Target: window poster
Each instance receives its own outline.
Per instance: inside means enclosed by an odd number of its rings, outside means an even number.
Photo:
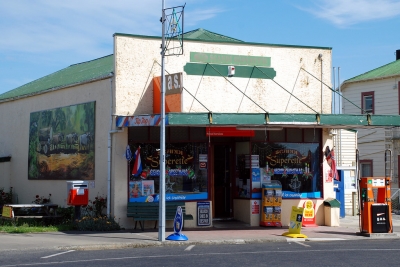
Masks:
[[[166,201],[204,200],[208,198],[208,184],[207,169],[203,164],[207,158],[208,147],[206,143],[180,143],[174,144],[168,143],[166,147],[165,155],[166,159],[165,174],[165,183]],[[160,168],[159,164],[160,158],[160,150],[158,144],[138,144],[130,146],[131,151],[135,151],[133,159],[129,161],[130,176],[128,181],[129,185],[129,202],[159,202],[160,172]]]
[[[320,156],[320,147],[318,143],[253,143],[253,154],[259,154],[260,165],[262,176],[270,177],[271,181],[278,180],[282,185],[282,198],[321,198],[321,189],[320,164],[319,160]]]

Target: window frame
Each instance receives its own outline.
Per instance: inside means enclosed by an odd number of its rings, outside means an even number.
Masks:
[[[365,114],[369,113],[371,114],[375,114],[375,106],[374,95],[374,91],[371,91],[367,92],[362,92],[361,95],[361,105],[362,111],[361,109],[361,114]],[[364,98],[368,96],[371,96],[372,98],[372,112],[364,112],[365,108],[365,103]]]
[[[371,174],[372,175],[367,177],[373,177],[373,160],[360,160],[359,164],[360,166],[360,175],[361,177],[365,177],[367,176],[363,176],[362,173],[362,166],[360,165],[364,164],[368,164],[372,167],[370,167]]]

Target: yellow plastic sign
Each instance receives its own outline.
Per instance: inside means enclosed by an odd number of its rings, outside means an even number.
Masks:
[[[300,207],[292,206],[289,228],[289,232],[287,232],[283,233],[283,236],[286,236],[296,238],[306,238],[308,237],[302,234],[301,235],[301,231],[303,215],[304,208]]]
[[[12,207],[7,206],[3,206],[2,213],[2,217],[12,218]]]

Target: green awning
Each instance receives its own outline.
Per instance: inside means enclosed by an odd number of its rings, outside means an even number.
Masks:
[[[281,113],[167,113],[165,120],[167,126],[210,126],[214,125],[219,126],[232,126],[267,127],[275,126],[288,127],[304,127],[348,129],[361,128],[381,128],[400,127],[400,115],[371,115],[367,114],[363,115],[347,114],[321,114]],[[144,126],[159,126],[160,118],[159,114],[149,115],[117,116],[117,127]],[[149,124],[130,124],[135,121],[155,121],[155,123]],[[146,116],[151,119],[146,120]]]

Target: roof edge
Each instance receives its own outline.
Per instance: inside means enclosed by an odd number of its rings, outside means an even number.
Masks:
[[[303,48],[318,49],[328,50],[332,50],[332,47],[307,46],[303,45],[294,45],[276,44],[262,43],[252,42],[240,41],[242,42],[226,41],[202,40],[188,39],[187,39],[184,38],[184,41],[198,42],[215,43],[225,43],[241,45],[257,45],[261,46],[280,47]],[[136,34],[115,33],[112,35],[114,36],[135,37],[149,39],[161,39],[161,37],[155,36],[135,35]],[[237,38],[233,38],[231,39],[235,39]]]
[[[366,82],[370,81],[379,80],[387,79],[391,78],[400,77],[400,74],[394,74],[396,75],[382,76],[384,77],[372,78],[360,80],[352,81],[349,80],[353,79],[353,78],[346,80],[342,83],[342,86],[351,84],[356,83]]]
[[[43,94],[54,91],[56,91],[72,87],[79,85],[90,83],[110,78],[114,76],[114,73],[109,73],[109,74],[92,79],[62,86],[54,87],[50,88],[40,91],[36,92],[8,98],[2,99],[0,99],[0,104],[3,103],[14,101],[26,98]]]

